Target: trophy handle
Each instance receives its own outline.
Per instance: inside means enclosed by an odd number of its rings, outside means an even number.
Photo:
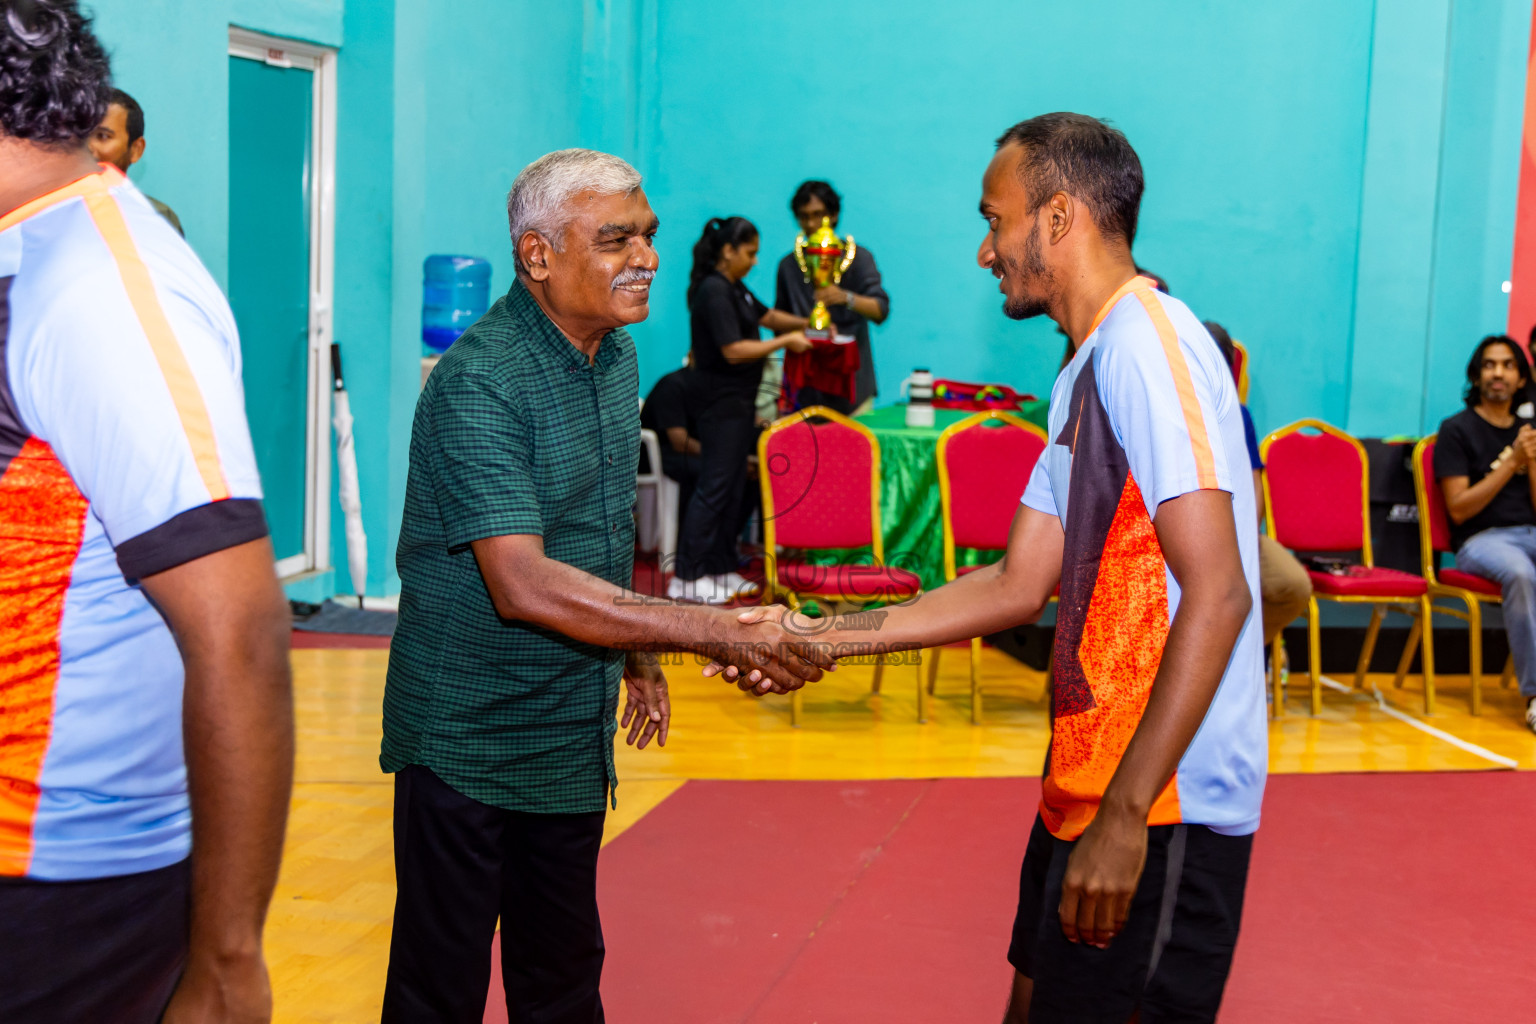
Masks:
[[[849,235],[845,238],[847,250],[845,255],[839,266],[838,270],[839,284],[841,277],[849,268],[853,262],[857,252],[857,248],[853,236]]]
[[[804,248],[806,244],[806,238],[804,233],[797,235],[794,245],[794,256],[805,281],[809,282],[811,278],[811,273],[804,256]]]

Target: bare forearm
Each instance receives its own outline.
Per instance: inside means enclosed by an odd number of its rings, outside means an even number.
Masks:
[[[866,319],[876,324],[882,323],[886,317],[887,313],[886,307],[876,298],[862,295],[852,295],[852,301],[849,308]]]
[[[760,322],[765,327],[778,333],[787,332],[804,329],[809,323],[808,319],[779,309],[770,309]]]
[[[763,358],[784,346],[780,337],[768,340],[741,340],[721,347],[721,352],[729,363],[751,362]]]
[[[216,957],[259,955],[262,928],[278,873],[292,783],[294,734],[286,617],[279,614],[251,624],[251,630],[228,645],[187,656],[183,720],[192,816],[193,852],[192,951]]]
[[[1208,596],[1185,592],[1173,621],[1145,711],[1102,800],[1106,811],[1125,813],[1144,823],[1155,799],[1169,780],[1208,711],[1251,605],[1251,597],[1246,588]]]
[[[1460,524],[1480,513],[1509,482],[1514,475],[1515,467],[1510,459],[1505,459],[1476,484],[1465,488],[1447,501],[1447,513],[1455,523]]]
[[[610,648],[653,651],[704,650],[717,640],[722,622],[730,620],[729,613],[703,606],[659,601],[612,584],[562,562],[545,557],[519,567],[488,568],[482,556],[482,573],[488,581],[512,579],[537,580],[537,585],[514,587],[494,582],[488,583],[499,616],[540,625],[580,641]]]
[[[877,635],[868,638],[872,643],[893,651],[938,646],[986,635],[1037,620],[1050,594],[1051,585],[1021,585],[1004,572],[1002,563],[996,563],[886,610]]]

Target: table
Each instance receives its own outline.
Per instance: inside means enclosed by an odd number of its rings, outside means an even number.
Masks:
[[[876,409],[857,418],[875,434],[881,446],[882,479],[881,510],[886,562],[918,574],[926,590],[944,584],[943,537],[935,444],[944,429],[974,412],[936,408],[933,428],[910,428],[905,425],[905,404],[896,404]],[[824,550],[807,553],[807,560],[817,564],[870,562],[871,548],[844,550]],[[1046,430],[1048,400],[1027,401],[1014,413]],[[977,565],[994,561],[1001,553],[956,549],[956,565]]]

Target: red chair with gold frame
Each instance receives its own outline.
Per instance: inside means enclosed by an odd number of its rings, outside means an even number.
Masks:
[[[1233,339],[1234,355],[1232,370],[1241,404],[1246,404],[1250,383],[1249,367],[1250,361],[1249,354],[1244,344]]]
[[[1447,512],[1433,473],[1433,456],[1438,434],[1431,434],[1417,442],[1412,455],[1412,468],[1419,515],[1422,573],[1429,586],[1431,597],[1441,597],[1463,602],[1465,612],[1436,604],[1436,611],[1468,622],[1470,654],[1470,710],[1475,716],[1481,712],[1482,654],[1482,628],[1481,603],[1502,604],[1501,587],[1497,582],[1455,569],[1438,569],[1439,554],[1452,550]],[[1501,681],[1506,687],[1512,679],[1512,658],[1506,662]],[[1419,627],[1416,623],[1408,645],[1409,652],[1416,641]]]
[[[955,422],[941,433],[935,449],[940,491],[945,579],[950,582],[983,566],[957,566],[956,549],[1005,550],[1014,516],[1036,462],[1048,443],[1047,436],[1039,427],[1015,415],[1000,411],[984,411]],[[971,721],[979,725],[982,708],[980,677],[981,639],[970,639]],[[934,692],[941,648],[934,648],[929,655],[928,693]]]
[[[1356,669],[1355,687],[1362,686],[1374,650],[1385,610],[1393,609],[1418,617],[1422,634],[1425,713],[1434,713],[1433,642],[1428,581],[1418,575],[1374,566],[1370,533],[1368,457],[1364,448],[1354,437],[1320,420],[1302,419],[1268,435],[1261,445],[1266,519],[1272,536],[1284,547],[1303,552],[1359,551],[1362,564],[1351,566],[1348,575],[1308,570],[1314,591],[1308,607],[1311,714],[1321,713],[1320,633],[1318,599],[1372,606],[1372,615]],[[1276,683],[1275,715],[1283,713],[1283,693]],[[1398,668],[1404,671],[1412,649]]]
[[[761,432],[758,443],[765,562],[764,604],[783,596],[794,609],[805,599],[866,603],[906,601],[921,592],[921,580],[915,573],[885,564],[880,509],[881,470],[879,441],[868,427],[825,407],[811,406],[780,419]],[[778,555],[778,546],[804,550],[870,547],[874,558],[870,564],[814,565],[803,561],[783,562]],[[885,662],[885,654],[877,655],[872,690],[878,694]],[[795,690],[791,702],[791,723],[799,724],[802,690]],[[919,670],[918,700],[920,720],[926,718],[926,704]]]

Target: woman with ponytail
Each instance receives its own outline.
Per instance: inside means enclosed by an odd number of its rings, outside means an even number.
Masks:
[[[803,334],[806,318],[766,307],[741,281],[756,263],[760,237],[755,226],[743,217],[711,218],[694,248],[688,291],[692,355],[705,403],[697,418],[701,450],[699,477],[682,521],[669,597],[724,604],[752,588],[739,574],[736,542],[742,523],[741,510],[747,487],[747,461],[755,442],[755,403],[766,357],[775,350],[806,351],[812,344]],[[760,337],[761,326],[780,333],[768,341]]]

